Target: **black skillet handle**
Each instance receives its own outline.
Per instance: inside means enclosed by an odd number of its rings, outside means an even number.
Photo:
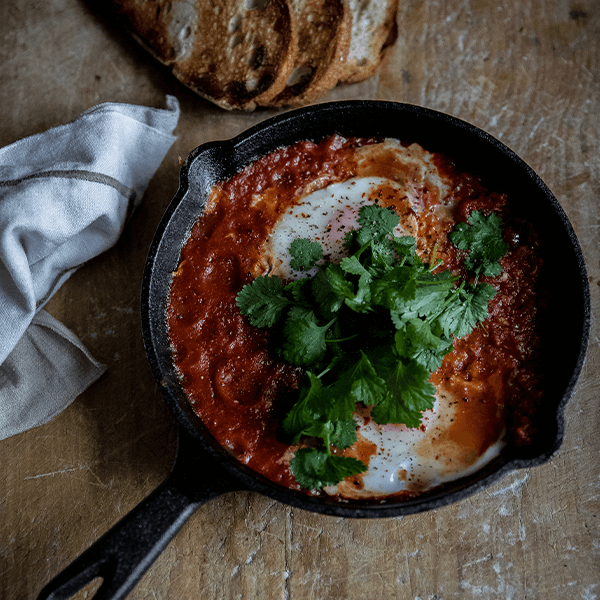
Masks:
[[[243,485],[230,475],[211,457],[204,452],[199,452],[195,441],[185,434],[180,434],[175,464],[169,476],[161,485],[45,586],[37,600],[61,600],[69,598],[97,577],[104,580],[94,597],[97,600],[116,600],[125,598],[164,549],[197,508],[209,500],[226,492],[244,489]]]

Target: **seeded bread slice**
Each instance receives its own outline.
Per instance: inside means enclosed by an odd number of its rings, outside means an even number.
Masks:
[[[298,52],[292,73],[283,92],[270,102],[270,106],[298,106],[314,101],[334,87],[337,83],[350,47],[350,38],[352,17],[346,0],[291,0],[291,6],[297,22],[298,32]]]
[[[283,91],[294,66],[298,41],[295,19],[288,0],[112,0],[115,9],[136,39],[164,64],[172,68],[173,73],[180,81],[203,97],[226,109],[252,110],[259,104],[267,103]]]
[[[340,81],[346,83],[356,83],[364,80],[374,75],[384,57],[386,49],[395,43],[397,36],[397,15],[399,0],[348,0],[352,17],[351,42],[343,73],[340,77]]]

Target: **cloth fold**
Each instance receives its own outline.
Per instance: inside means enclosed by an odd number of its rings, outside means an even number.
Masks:
[[[106,367],[95,360],[75,335],[43,309],[36,313],[22,338],[0,367],[0,440],[47,422],[57,415],[106,371]],[[35,373],[32,377],[32,365]]]
[[[71,333],[41,309],[54,293],[77,268],[115,244],[130,213],[140,202],[150,180],[176,138],[172,133],[179,119],[179,105],[175,97],[167,96],[167,109],[112,103],[101,104],[86,111],[71,122],[16,142],[0,150],[0,439],[47,421],[65,407],[88,385],[100,376],[102,369]],[[69,358],[73,371],[63,362]],[[50,355],[60,351],[60,359]]]

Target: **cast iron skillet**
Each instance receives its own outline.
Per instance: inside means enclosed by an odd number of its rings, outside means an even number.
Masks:
[[[357,518],[377,518],[411,514],[441,507],[473,495],[512,471],[539,465],[549,460],[559,449],[564,436],[564,409],[583,366],[590,326],[589,286],[581,250],[570,223],[554,196],[537,175],[505,145],[477,128],[448,115],[412,105],[371,101],[352,101],[317,105],[277,115],[229,141],[208,143],[192,151],[181,171],[180,185],[159,226],[148,255],[142,286],[142,334],[153,373],[179,428],[178,454],[172,471],[164,483],[45,587],[39,598],[67,598],[97,577],[104,579],[96,598],[122,598],[129,592],[184,523],[201,504],[221,494],[236,490],[252,490],[292,506],[323,514]],[[382,503],[358,501],[339,503],[330,498],[310,497],[276,485],[236,461],[218,445],[192,411],[180,387],[172,365],[165,321],[165,308],[173,271],[177,268],[180,250],[192,225],[201,214],[208,192],[215,182],[229,177],[265,153],[304,139],[319,140],[334,133],[349,136],[386,136],[419,143],[430,151],[442,151],[454,158],[462,169],[480,175],[489,189],[508,192],[517,211],[536,225],[547,264],[552,265],[552,287],[544,317],[552,333],[546,345],[546,394],[541,436],[531,448],[517,450],[510,447],[478,473],[440,487],[410,501]]]

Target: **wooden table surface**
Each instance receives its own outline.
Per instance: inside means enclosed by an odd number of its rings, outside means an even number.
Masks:
[[[148,367],[141,339],[139,295],[144,258],[161,215],[178,186],[178,160],[202,142],[231,137],[275,113],[232,114],[220,110],[187,90],[91,5],[81,0],[15,0],[0,3],[0,146],[68,121],[98,102],[113,101],[164,107],[166,94],[176,95],[182,107],[177,139],[149,187],[141,205],[115,247],[83,267],[58,292],[46,309],[82,339],[97,359],[109,366],[106,374],[51,423],[0,442],[0,599],[34,599],[45,584],[164,480],[173,462],[177,432]],[[372,521],[344,519],[306,513],[253,493],[232,493],[211,501],[196,512],[131,593],[132,599],[408,599],[412,600],[600,598],[600,487],[599,330],[594,320],[587,361],[567,412],[567,435],[559,454],[543,466],[513,473],[489,489],[459,503],[424,514]],[[593,309],[597,314],[600,296],[600,4],[595,0],[402,0],[399,15],[399,41],[378,75],[365,83],[335,89],[326,99],[375,98],[418,104],[452,114],[485,129],[516,151],[549,185],[570,218],[584,250],[591,284]],[[77,595],[90,598],[96,583]]]

